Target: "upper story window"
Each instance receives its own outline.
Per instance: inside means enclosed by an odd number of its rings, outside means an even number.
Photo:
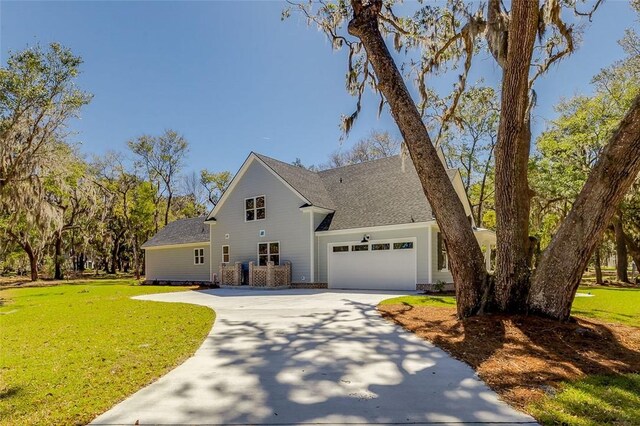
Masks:
[[[245,221],[261,220],[266,218],[266,212],[265,195],[245,199]]]
[[[204,260],[204,249],[202,248],[197,248],[195,249],[194,250],[194,264],[197,265],[201,265],[205,263]]]

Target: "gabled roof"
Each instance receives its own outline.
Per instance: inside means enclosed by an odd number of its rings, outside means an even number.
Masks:
[[[400,155],[318,172],[335,205],[335,212],[327,216],[316,231],[325,231],[431,221],[433,217],[431,208],[424,194],[418,175],[410,159],[402,160]],[[448,170],[451,180],[456,174],[457,170]]]
[[[433,217],[431,208],[424,194],[419,178],[410,158],[404,159],[399,155],[317,172],[298,167],[260,154],[254,154],[266,165],[308,200],[312,205],[333,210],[318,227],[316,231],[325,231],[431,221]],[[448,169],[448,176],[453,180],[457,173],[456,169]]]
[[[182,219],[174,221],[168,224],[149,240],[142,245],[142,248],[150,248],[159,246],[209,242],[210,229],[209,225],[205,223],[205,217],[198,217],[196,218]]]
[[[310,206],[320,207],[332,211],[318,227],[316,231],[326,231],[421,222],[434,220],[431,208],[425,196],[418,176],[410,159],[403,160],[400,155],[385,158],[317,172],[312,171],[259,154],[252,152],[236,175],[207,220],[213,221],[216,214],[234,187],[251,164],[257,161],[270,171],[301,199],[301,207]],[[453,180],[458,172],[454,169],[448,169],[448,176]]]
[[[334,204],[325,186],[318,173],[306,169],[302,167],[296,166],[256,153],[255,155],[261,160],[278,175],[299,192],[314,206],[330,209],[334,210]]]

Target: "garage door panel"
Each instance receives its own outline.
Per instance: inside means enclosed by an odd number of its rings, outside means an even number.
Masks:
[[[353,245],[360,245],[360,243],[349,243],[349,251],[341,252],[333,252],[332,246],[328,246],[329,271],[329,287],[334,288],[365,289],[415,290],[416,280],[416,255],[415,241],[411,249],[394,249],[391,241],[389,250],[371,250],[371,245],[382,243],[378,241],[369,243],[369,251],[352,251]]]

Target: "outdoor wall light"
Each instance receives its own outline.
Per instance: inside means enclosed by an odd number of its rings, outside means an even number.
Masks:
[[[365,243],[369,242],[370,236],[371,235],[365,234],[362,239],[361,243]]]

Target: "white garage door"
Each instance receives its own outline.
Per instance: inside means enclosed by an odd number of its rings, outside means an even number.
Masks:
[[[355,242],[329,244],[327,248],[328,268],[328,287],[333,288],[356,289],[414,290],[416,289],[417,260],[415,238],[389,241],[374,241],[366,243]]]

